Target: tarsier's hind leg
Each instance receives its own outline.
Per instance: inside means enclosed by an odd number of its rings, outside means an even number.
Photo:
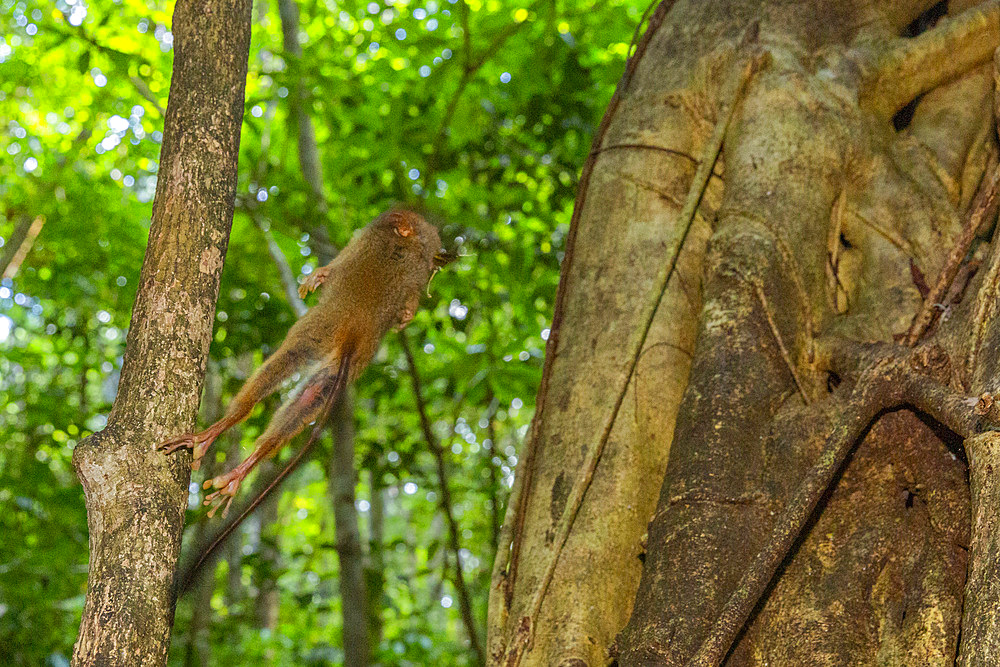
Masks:
[[[256,404],[274,391],[306,362],[312,357],[311,350],[301,346],[286,348],[283,344],[244,384],[230,403],[224,416],[205,430],[197,433],[185,434],[161,444],[157,447],[169,454],[180,449],[189,448],[193,450],[193,469],[198,469],[201,459],[218,436],[231,427],[245,419]]]
[[[214,504],[210,516],[223,504],[227,510],[242,481],[259,462],[272,455],[293,438],[308,424],[314,420],[324,421],[333,403],[346,386],[350,374],[351,360],[350,355],[345,355],[338,363],[326,364],[317,369],[294,398],[280,408],[272,419],[264,433],[256,440],[254,451],[239,465],[229,472],[204,482],[204,489],[215,488],[215,492],[206,497],[205,504]]]

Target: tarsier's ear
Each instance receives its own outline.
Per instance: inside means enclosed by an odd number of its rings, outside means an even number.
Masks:
[[[393,232],[402,237],[408,237],[414,234],[414,228],[408,216],[402,212],[392,212],[388,214],[388,221],[392,224]]]

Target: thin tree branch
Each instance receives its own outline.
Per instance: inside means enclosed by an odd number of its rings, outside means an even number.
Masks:
[[[3,253],[0,257],[0,279],[13,278],[17,273],[20,267],[45,223],[45,216],[39,215],[33,219],[29,216],[22,216],[16,224],[12,234],[7,240]]]
[[[50,23],[48,27],[53,31],[66,37],[76,37],[87,43],[97,51],[109,57],[113,68],[123,74],[132,85],[138,94],[152,104],[161,117],[166,112],[145,81],[137,75],[130,75],[127,71],[121,72],[123,68],[119,63],[126,60],[136,62],[141,65],[148,65],[151,69],[155,67],[146,59],[140,55],[126,52],[104,45],[91,36],[82,25],[71,30],[63,27],[57,23]]]
[[[463,34],[463,57],[464,55],[463,69],[467,72],[472,65],[472,57],[471,36],[470,23],[469,19],[470,9],[466,0],[463,0],[459,8],[460,14],[460,18]]]
[[[924,300],[921,309],[915,317],[905,338],[905,345],[913,346],[930,327],[945,304],[945,297],[961,268],[971,245],[981,227],[995,216],[1000,198],[1000,166],[995,151],[975,197],[970,205],[962,231],[952,247],[937,280]]]
[[[416,405],[425,441],[436,462],[437,473],[441,495],[440,508],[447,522],[449,531],[449,546],[454,554],[454,584],[459,597],[462,617],[477,663],[481,665],[485,664],[485,657],[476,627],[469,594],[464,577],[460,552],[460,530],[452,509],[452,501],[443,449],[433,433],[424,400],[421,380],[407,339],[404,333],[400,332],[399,339],[408,362]]]
[[[428,166],[423,177],[424,189],[428,189],[433,183],[434,177],[439,168],[447,133],[458,104],[465,90],[476,74],[503,46],[508,40],[516,34],[527,21],[510,23],[500,32],[478,57],[473,60],[471,52],[471,45],[467,44],[463,73],[458,85],[447,104],[446,109],[432,143],[432,149],[427,161]],[[463,30],[467,38],[471,39],[468,23],[468,5],[463,1]],[[536,0],[526,9],[530,12],[543,2]]]
[[[270,231],[265,225],[263,220],[255,212],[251,211],[250,216],[265,239],[269,253],[279,273],[279,279],[288,302],[294,311],[297,317],[301,317],[309,310],[298,293],[298,284],[287,260]]]
[[[87,595],[73,658],[73,665],[102,665],[127,660],[135,664],[165,664],[173,620],[172,589],[183,529],[191,456],[187,453],[174,457],[155,455],[154,444],[193,425],[210,342],[222,267],[232,222],[251,27],[251,2],[177,1],[172,14],[176,48],[169,106],[164,125],[160,175],[153,204],[149,237],[127,339],[119,389],[105,429],[81,441],[73,451],[73,464],[85,491],[91,547]]]

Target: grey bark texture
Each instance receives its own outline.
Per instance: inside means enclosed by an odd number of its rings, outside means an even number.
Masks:
[[[540,665],[685,664],[691,659],[834,429],[862,368],[834,370],[830,340],[901,341],[922,304],[920,282],[942,276],[975,194],[997,150],[989,59],[1000,42],[1000,2],[954,2],[935,26],[932,1],[678,2],[658,6],[616,92],[581,177],[536,411],[500,541],[490,600],[489,651],[493,665]],[[902,409],[876,417],[824,498],[725,661],[730,665],[954,664],[990,664],[1000,643],[995,607],[997,505],[989,468],[996,456],[988,435],[962,440],[923,411]],[[994,366],[1000,259],[981,239],[958,257],[969,276],[972,260],[983,264],[964,292],[951,295],[921,345],[941,352],[949,386],[960,395],[998,391],[1000,378]],[[636,339],[651,293],[656,315],[638,347],[621,344]],[[695,173],[715,166],[703,194]],[[916,99],[909,123],[893,116]],[[664,266],[671,267],[663,295],[656,288]],[[701,204],[689,217],[692,196]]]
[[[105,429],[80,444],[74,451],[74,464],[85,491],[90,537],[90,559],[87,598],[73,660],[74,665],[165,665],[173,617],[173,580],[187,503],[190,456],[167,457],[154,449],[157,443],[194,425],[208,352],[220,276],[232,219],[250,35],[250,0],[194,2],[179,0],[174,9],[172,30],[175,36],[174,66],[150,236],[129,331],[118,394]]]

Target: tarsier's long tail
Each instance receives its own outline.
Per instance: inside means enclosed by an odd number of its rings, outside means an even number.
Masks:
[[[294,471],[313,447],[326,423],[333,405],[344,390],[350,378],[352,355],[348,353],[342,356],[335,373],[331,367],[318,371],[315,379],[323,380],[321,394],[323,403],[308,440],[271,482],[252,501],[240,514],[230,521],[218,536],[201,553],[191,566],[184,569],[183,576],[176,578],[174,601],[189,589],[202,565],[246,518],[276,489],[286,477]],[[324,372],[328,376],[323,379]]]

